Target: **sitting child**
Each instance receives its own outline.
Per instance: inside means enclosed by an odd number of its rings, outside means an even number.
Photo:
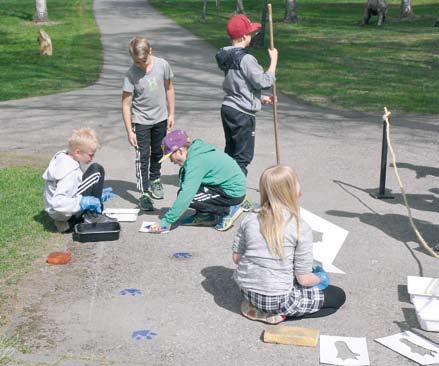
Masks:
[[[233,262],[238,265],[234,273],[234,278],[239,287],[244,298],[241,305],[242,314],[250,319],[275,324],[291,317],[320,317],[329,315],[337,311],[345,303],[345,292],[336,286],[329,286],[329,279],[325,271],[320,267],[313,269],[313,239],[311,227],[300,218],[300,209],[299,205],[300,187],[294,170],[287,166],[273,166],[263,172],[259,182],[261,205],[260,213],[252,213],[242,220],[233,244]]]
[[[67,232],[77,223],[82,222],[91,223],[115,221],[102,214],[103,203],[114,196],[111,188],[103,189],[104,181],[104,170],[102,166],[93,162],[83,174],[80,164],[87,164],[91,162],[100,144],[95,132],[89,128],[82,128],[74,131],[68,142],[68,150],[56,152],[43,175],[45,181],[44,198],[45,210],[54,221],[56,227],[59,232]]]

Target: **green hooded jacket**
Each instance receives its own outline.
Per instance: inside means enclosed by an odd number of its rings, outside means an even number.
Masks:
[[[243,197],[246,193],[246,180],[245,176],[236,162],[228,155],[214,146],[207,143],[199,139],[195,139],[189,148],[186,160],[179,173],[180,183],[180,189],[176,199],[173,205],[167,212],[160,222],[161,227],[168,226],[177,221],[180,217],[188,208],[193,198],[201,186],[220,186],[226,195],[233,198]]]

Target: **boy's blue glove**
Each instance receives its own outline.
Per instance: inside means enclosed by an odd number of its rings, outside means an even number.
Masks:
[[[314,286],[315,288],[316,286],[319,290],[323,290],[325,289],[329,286],[330,282],[329,276],[328,275],[326,271],[320,266],[317,266],[313,268],[313,273],[320,278],[320,283]]]
[[[106,202],[116,197],[116,194],[113,193],[113,191],[112,187],[108,187],[103,189],[101,199],[102,202]]]
[[[80,203],[80,207],[82,211],[89,211],[94,212],[101,213],[101,203],[99,199],[93,196],[83,196],[81,199]]]

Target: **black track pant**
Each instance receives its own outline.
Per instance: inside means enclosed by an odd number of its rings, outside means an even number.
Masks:
[[[136,135],[138,146],[136,153],[136,166],[137,188],[142,193],[149,191],[150,182],[160,178],[161,163],[159,162],[163,155],[163,152],[161,148],[162,141],[166,134],[167,128],[167,120],[151,125],[134,124],[134,130]]]
[[[201,186],[200,187],[197,193],[194,197],[190,205],[190,207],[201,213],[208,213],[220,216],[223,216],[229,213],[230,206],[238,205],[244,200],[245,196],[240,197],[236,198],[228,197],[219,186]]]
[[[105,173],[104,168],[100,164],[96,163],[92,163],[84,173],[82,177],[82,181],[77,190],[76,195],[89,196],[93,196],[101,200],[102,192],[104,187]],[[81,213],[73,216],[68,220],[72,227],[77,223],[82,221],[82,211]],[[101,202],[101,208],[103,211],[103,206]]]
[[[223,127],[225,135],[225,153],[232,157],[238,164],[246,176],[247,174],[247,167],[251,162],[254,156],[255,136],[255,116],[244,113],[228,106],[223,105],[221,109],[221,115]]]
[[[330,315],[334,313],[345,303],[346,299],[346,295],[344,291],[340,288],[335,286],[330,285],[323,291],[324,295],[324,302],[322,308],[318,311],[314,313],[307,313],[299,318],[313,318],[324,317]],[[292,320],[296,317],[291,317]]]

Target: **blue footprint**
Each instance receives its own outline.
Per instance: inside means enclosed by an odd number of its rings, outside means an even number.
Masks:
[[[155,336],[158,334],[148,330],[140,330],[138,331],[134,331],[132,334],[132,338],[137,340],[146,339],[150,340]]]
[[[173,257],[177,259],[188,259],[192,257],[192,254],[187,252],[178,252],[173,254]]]
[[[120,295],[129,295],[134,296],[141,295],[144,293],[140,290],[135,288],[127,288],[120,291]]]

